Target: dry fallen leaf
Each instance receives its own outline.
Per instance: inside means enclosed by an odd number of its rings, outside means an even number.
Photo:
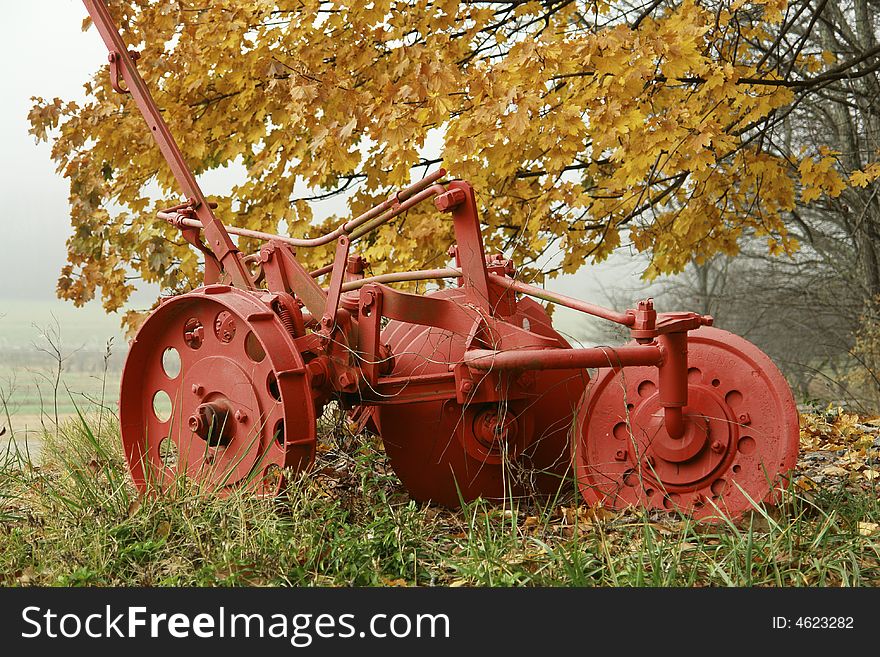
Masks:
[[[877,523],[861,521],[858,524],[859,533],[863,536],[869,536],[877,532],[880,527]]]
[[[798,478],[796,482],[796,485],[803,490],[808,491],[814,490],[818,488],[818,484],[813,480],[809,477],[805,476],[804,477]]]
[[[171,530],[171,526],[170,522],[162,520],[158,525],[156,531],[156,536],[160,538],[165,538],[169,536]]]
[[[528,528],[536,526],[540,524],[538,517],[534,516],[527,516],[523,524],[523,528]]]
[[[394,587],[405,587],[409,586],[408,582],[405,579],[400,578],[394,579],[389,580],[384,578],[383,582],[385,586]]]
[[[26,586],[32,583],[35,578],[37,574],[35,570],[32,566],[28,566],[22,571],[21,575],[17,578],[19,583],[23,586]]]

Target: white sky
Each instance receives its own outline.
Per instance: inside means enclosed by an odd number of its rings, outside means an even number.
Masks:
[[[34,138],[28,134],[27,114],[31,106],[30,97],[77,99],[83,96],[82,84],[96,68],[106,61],[106,51],[96,31],[81,32],[81,21],[87,14],[80,0],[51,0],[47,2],[23,2],[3,0],[4,26],[0,48],[2,65],[3,101],[0,105],[0,142],[3,146],[3,168],[0,177],[0,237],[0,302],[12,300],[54,299],[57,275],[65,260],[65,242],[70,232],[67,201],[67,181],[55,172],[48,144],[35,145]],[[626,302],[642,295],[643,284],[638,280],[639,265],[623,252],[601,266],[584,268],[576,275],[554,280],[547,287],[577,297],[603,303],[606,288],[620,289]],[[569,331],[577,332],[577,317],[563,312],[558,318]],[[222,178],[231,174],[209,175],[201,181],[207,193],[211,193],[210,183],[223,184]],[[153,296],[154,290],[145,290],[139,296],[142,302]]]
[[[83,96],[82,84],[90,73],[106,56],[97,34],[85,34],[79,29],[86,10],[79,0],[51,0],[47,2],[18,2],[3,0],[4,27],[0,50],[0,60],[2,68],[3,100],[0,104],[0,142],[3,148],[3,166],[0,175],[0,194],[2,242],[0,249],[0,298],[53,298],[57,274],[65,259],[65,241],[69,233],[67,182],[55,173],[47,144],[35,145],[34,138],[27,134],[27,115],[31,105],[30,96],[73,98]]]

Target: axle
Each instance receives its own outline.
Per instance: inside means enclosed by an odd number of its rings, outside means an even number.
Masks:
[[[613,347],[598,347],[583,349],[564,349],[499,351],[480,349],[469,350],[465,355],[464,362],[472,369],[484,371],[567,369],[637,366],[660,366],[663,360],[663,351],[658,345],[644,345]]]

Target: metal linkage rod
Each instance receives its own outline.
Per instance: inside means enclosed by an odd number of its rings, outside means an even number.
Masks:
[[[193,220],[196,227],[202,228],[208,245],[238,287],[253,288],[253,281],[236,248],[220,220],[213,214],[205,197],[164,120],[144,81],[137,70],[135,63],[136,54],[130,53],[113,20],[104,0],[82,0],[109,52],[111,83],[115,90],[130,93],[150,129],[151,133],[178,183],[199,220]],[[127,89],[123,90],[119,84],[119,76],[126,82]]]
[[[622,313],[560,294],[506,277],[490,273],[489,277],[492,283],[514,290],[518,292],[604,319],[626,326],[632,326],[635,322],[635,315],[631,312]]]
[[[596,347],[584,349],[537,349],[498,351],[478,349],[467,351],[464,355],[464,361],[470,368],[480,370],[529,370],[570,369],[637,366],[658,366],[662,361],[661,349],[656,345],[634,345],[617,347]]]
[[[506,288],[512,289],[520,293],[564,306],[595,316],[627,326],[633,325],[636,317],[631,313],[622,313],[593,304],[559,294],[496,274],[489,274],[490,281]],[[356,290],[369,283],[384,283],[403,282],[452,278],[462,278],[462,273],[459,269],[451,268],[421,270],[406,272],[398,272],[379,275],[345,283],[342,288],[343,292]],[[327,273],[322,270],[317,270],[322,273]]]
[[[226,228],[228,233],[239,236],[252,238],[264,241],[277,240],[295,247],[315,247],[331,243],[343,235],[349,235],[351,240],[355,240],[394,218],[426,199],[446,191],[444,187],[435,183],[446,174],[445,169],[439,169],[425,178],[402,190],[374,208],[343,224],[333,231],[322,236],[314,238],[292,238],[264,232],[230,226]],[[178,212],[159,212],[158,217],[178,227],[201,227],[200,223]]]
[[[333,268],[333,264],[331,263],[315,270],[310,271],[309,274],[312,278],[318,278],[322,276],[331,272]]]
[[[437,194],[445,192],[445,188],[434,184],[447,174],[445,169],[441,168],[412,185],[400,191],[382,203],[345,224],[328,236],[316,239],[321,240],[325,239],[332,240],[343,234],[348,234],[353,240],[372,229],[365,230],[364,224],[370,220],[378,217],[390,209],[395,213],[377,224],[383,223],[423,200]],[[431,193],[425,193],[432,189]]]
[[[434,280],[448,278],[459,278],[463,275],[460,270],[452,268],[424,270],[405,272],[397,272],[378,275],[344,283],[342,287],[343,292],[353,291],[359,289],[365,285],[371,283],[384,283],[403,282],[427,280]]]

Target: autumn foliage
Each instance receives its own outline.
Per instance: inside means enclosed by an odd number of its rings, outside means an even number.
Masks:
[[[296,194],[306,185],[315,193],[350,192],[349,213],[358,214],[441,161],[453,176],[471,180],[479,194],[490,248],[503,250],[534,276],[539,260],[553,262],[553,271],[573,272],[590,259],[602,260],[625,239],[653,256],[647,276],[680,271],[692,259],[700,261],[719,252],[733,254],[744,234],[764,235],[773,254],[798,248],[785,226],[796,201],[838,195],[848,185],[864,186],[880,175],[880,163],[858,171],[843,171],[833,151],[814,145],[785,144],[773,135],[793,105],[822,80],[858,70],[859,62],[839,62],[834,54],[801,48],[787,59],[766,56],[790,17],[786,0],[618,3],[557,0],[486,3],[449,0],[375,0],[371,2],[269,1],[112,0],[109,4],[129,44],[141,52],[139,68],[196,173],[241,161],[249,175],[228,197],[215,197],[225,222],[253,228],[310,237],[339,221],[314,222],[308,201]],[[154,219],[157,209],[178,202],[176,186],[131,99],[111,91],[106,64],[88,80],[85,103],[36,99],[30,117],[34,136],[53,141],[52,155],[70,185],[71,220],[75,230],[58,286],[59,295],[81,304],[100,292],[107,310],[119,309],[133,289],[133,276],[179,292],[198,284],[198,257],[170,227]],[[440,265],[452,236],[449,224],[427,206],[374,233],[360,248],[375,273],[412,266]],[[319,267],[330,259],[329,251],[302,251],[306,263]],[[442,140],[439,153],[427,147]]]

